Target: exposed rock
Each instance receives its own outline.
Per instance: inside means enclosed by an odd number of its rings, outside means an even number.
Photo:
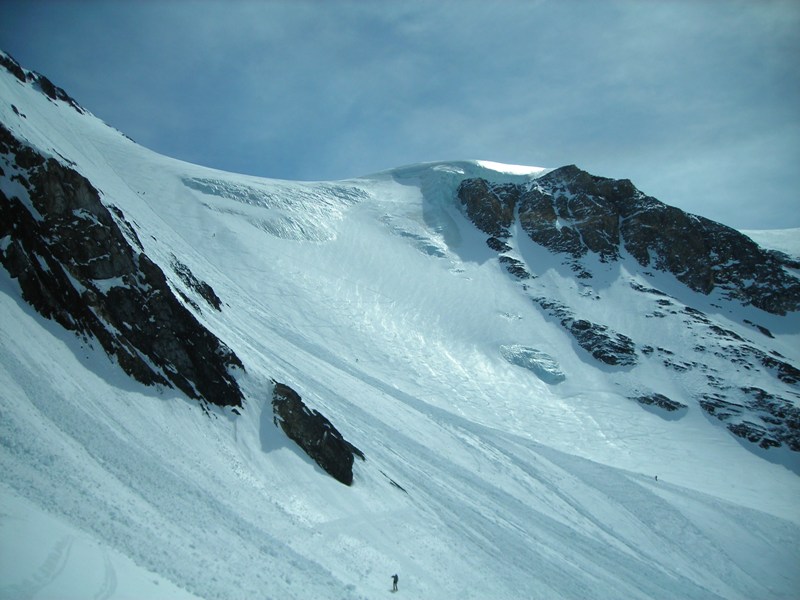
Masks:
[[[532,278],[532,276],[525,267],[524,263],[517,259],[505,255],[501,255],[498,257],[500,262],[510,274],[519,279],[523,280]]]
[[[0,51],[0,65],[11,73],[21,82],[26,82],[26,74],[20,64],[9,55]]]
[[[552,316],[557,318],[562,326],[573,335],[578,344],[598,360],[607,364],[615,366],[632,366],[638,363],[633,340],[627,336],[613,331],[607,327],[584,319],[577,319],[568,308],[552,300],[542,297],[537,297],[532,299]]]
[[[207,303],[218,311],[221,311],[222,302],[209,284],[196,278],[189,268],[177,259],[177,257],[173,256],[171,265],[174,271],[185,285],[201,296]]]
[[[9,198],[0,191],[0,239],[4,240],[0,254],[0,262],[19,283],[24,298],[42,315],[83,336],[94,336],[110,356],[114,357],[126,373],[145,384],[173,385],[191,397],[219,405],[241,405],[242,393],[229,369],[243,367],[241,361],[227,346],[201,325],[173,294],[161,269],[145,255],[132,247],[112,214],[101,201],[99,193],[85,177],[55,160],[42,157],[16,140],[8,130],[0,125],[0,163],[26,187],[27,195]]]
[[[745,319],[743,322],[754,327],[764,335],[769,338],[774,339],[774,336],[771,331],[767,328],[761,325],[752,322],[752,321]]]
[[[686,405],[671,399],[664,395],[657,393],[652,393],[633,397],[632,399],[643,405],[650,406],[655,406],[669,412],[685,410],[689,407]]]
[[[627,180],[604,186],[602,192],[595,187],[594,177],[574,166],[568,166],[557,170],[535,181],[520,199],[519,216],[522,227],[534,241],[556,252],[564,252],[578,259],[590,251],[599,255],[602,262],[619,258],[619,213],[615,206],[599,197],[600,193],[623,195],[635,189]]]
[[[9,55],[0,51],[0,67],[4,68],[22,82],[31,82],[43,93],[49,98],[54,101],[59,100],[65,102],[81,114],[86,112],[81,106],[60,87],[54,85],[51,81],[41,74],[23,69],[16,60]]]
[[[355,455],[365,461],[364,454],[357,448],[345,440],[338,430],[319,412],[306,406],[297,392],[290,387],[282,383],[275,382],[272,403],[275,424],[280,426],[286,435],[295,442],[323,469],[333,477],[345,485],[351,485],[353,480],[352,468]]]
[[[749,421],[743,421],[741,422],[727,425],[727,429],[739,437],[744,438],[753,443],[757,443],[762,448],[767,449],[771,447],[780,447],[781,443],[769,435],[765,427]]]
[[[616,180],[593,176],[572,165],[555,170],[526,184],[493,184],[482,179],[466,179],[458,187],[458,196],[468,215],[479,229],[497,238],[507,238],[517,207],[520,224],[533,241],[556,253],[567,255],[572,266],[582,278],[591,274],[579,260],[591,251],[603,262],[619,260],[623,247],[643,267],[669,272],[691,289],[706,294],[718,289],[727,297],[775,314],[800,310],[800,280],[788,270],[794,264],[787,255],[762,249],[749,238],[736,230],[667,205],[640,192],[627,180]]]
[[[794,451],[800,451],[800,409],[790,401],[756,387],[745,387],[738,390],[729,390],[727,394],[704,394],[699,401],[702,408],[719,420],[725,422],[727,427],[732,433],[764,448],[779,447],[784,444]],[[728,401],[732,397],[740,399],[742,403]]]
[[[723,421],[742,414],[744,409],[743,405],[728,401],[722,394],[716,393],[703,393],[698,400],[701,407],[707,412],[718,419]]]
[[[631,366],[637,363],[634,343],[629,337],[609,330],[606,326],[601,325],[582,319],[572,321],[567,326],[580,346],[589,352],[598,360],[610,365],[621,366]]]
[[[520,187],[512,184],[495,184],[479,178],[466,180],[458,187],[457,194],[466,211],[467,215],[480,230],[497,238],[505,238],[509,236],[509,228],[513,222],[515,206],[521,192]]]
[[[498,252],[509,252],[512,248],[508,244],[501,240],[493,236],[487,238],[486,243],[489,248]]]
[[[764,429],[779,443],[785,443],[792,451],[800,451],[800,408],[790,401],[757,387],[745,387],[741,389],[746,395],[746,406],[761,418],[765,425]]]

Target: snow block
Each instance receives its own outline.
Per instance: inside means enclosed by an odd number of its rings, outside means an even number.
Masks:
[[[529,370],[546,383],[551,384],[556,384],[565,380],[566,376],[560,369],[557,361],[549,355],[536,349],[520,345],[501,345],[500,352],[504,359],[513,364]]]

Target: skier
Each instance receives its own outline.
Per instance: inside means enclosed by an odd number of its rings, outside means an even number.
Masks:
[[[655,475],[655,481],[658,481],[658,477],[659,476]]]
[[[393,584],[392,592],[394,592],[398,591],[398,582],[399,578],[397,574],[395,574],[391,577]]]

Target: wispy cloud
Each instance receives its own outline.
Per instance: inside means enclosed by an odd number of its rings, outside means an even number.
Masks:
[[[548,166],[575,163],[598,174],[630,178],[645,191],[684,208],[739,227],[800,226],[797,204],[800,112],[800,75],[794,65],[800,50],[800,5],[790,2],[549,2],[205,2],[127,3],[73,2],[4,3],[0,9],[1,44],[25,64],[44,71],[100,116],[152,149],[202,164],[274,177],[312,179],[348,177],[421,160],[476,158]],[[773,210],[751,210],[756,193],[767,194]]]

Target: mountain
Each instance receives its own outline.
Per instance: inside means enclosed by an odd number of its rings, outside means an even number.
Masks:
[[[103,123],[56,85],[0,53],[0,357],[0,598],[373,598],[390,593],[391,574],[399,573],[399,593],[432,598],[793,598],[800,585],[800,428],[800,292],[797,257],[786,244],[771,244],[659,202],[624,181],[596,177],[574,166],[548,169],[472,161],[417,164],[340,182],[289,182],[221,172],[157,155]]]

